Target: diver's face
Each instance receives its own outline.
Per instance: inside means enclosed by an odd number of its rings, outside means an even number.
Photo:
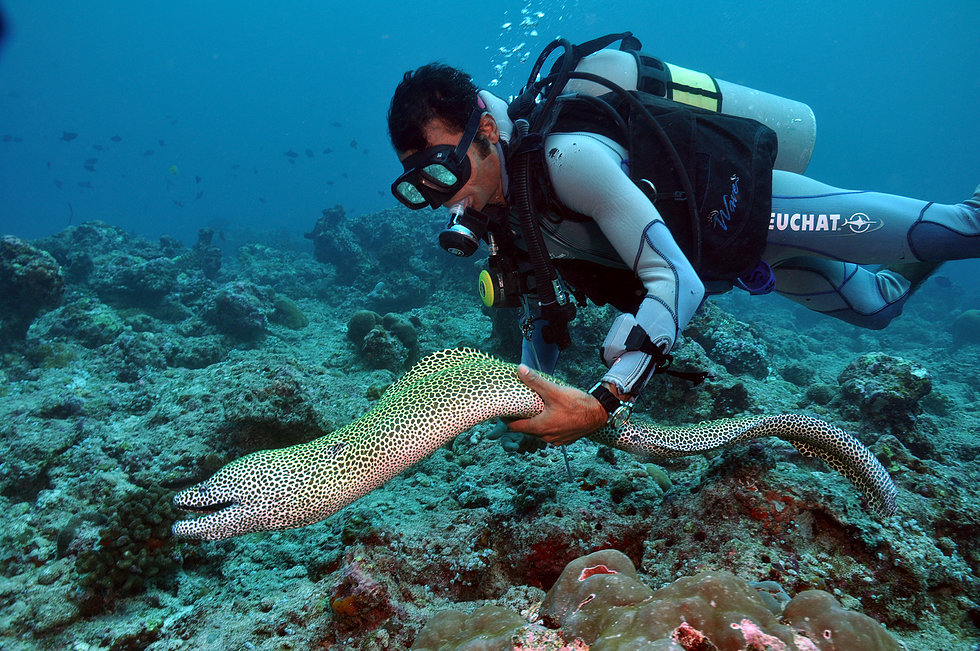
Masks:
[[[468,199],[468,206],[480,211],[488,204],[506,204],[502,187],[501,164],[495,145],[499,140],[499,134],[494,118],[484,113],[476,139],[484,138],[490,144],[489,153],[481,150],[480,143],[476,141],[468,147],[467,154],[471,168],[471,173],[468,181],[452,198],[442,205],[449,206]],[[458,146],[462,137],[462,132],[454,129],[438,116],[425,125],[423,129],[428,147],[443,145]],[[399,154],[399,159],[403,161],[417,151],[410,150]]]

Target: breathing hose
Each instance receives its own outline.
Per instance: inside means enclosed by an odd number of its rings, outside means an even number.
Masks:
[[[511,201],[518,213],[522,233],[525,238],[536,284],[536,291],[543,317],[549,322],[549,330],[545,332],[545,339],[563,349],[571,344],[567,323],[575,317],[575,306],[564,295],[559,300],[553,283],[557,278],[539,227],[534,218],[531,201],[529,160],[532,152],[541,146],[541,136],[537,134],[528,136],[529,125],[526,120],[518,120],[517,125],[520,145],[513,157],[512,174]]]

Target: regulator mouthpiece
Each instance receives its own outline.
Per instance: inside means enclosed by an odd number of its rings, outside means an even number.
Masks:
[[[469,208],[469,199],[465,198],[449,207],[449,220],[446,226],[439,234],[439,244],[447,251],[457,256],[464,257],[471,256],[478,249],[480,240],[486,236],[489,220],[483,213]]]

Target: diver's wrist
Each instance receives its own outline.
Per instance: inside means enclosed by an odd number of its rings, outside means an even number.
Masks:
[[[614,386],[610,387],[609,382],[599,381],[588,391],[600,404],[607,414],[606,426],[617,428],[624,424],[632,414],[633,403],[620,397],[620,391]]]

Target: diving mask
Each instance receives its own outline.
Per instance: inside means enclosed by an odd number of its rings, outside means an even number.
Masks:
[[[418,151],[402,161],[405,171],[391,185],[392,195],[410,209],[416,210],[429,206],[435,209],[449,201],[469,180],[471,173],[471,166],[467,153],[478,132],[481,119],[486,109],[482,101],[478,99],[478,105],[472,112],[460,141],[455,147],[451,145],[438,145]]]

